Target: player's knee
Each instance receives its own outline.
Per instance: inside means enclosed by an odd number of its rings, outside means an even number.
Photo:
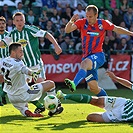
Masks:
[[[50,88],[55,88],[55,84],[54,81],[50,80],[48,82]]]
[[[90,113],[86,118],[87,121],[90,122],[88,121],[93,121],[93,117]]]

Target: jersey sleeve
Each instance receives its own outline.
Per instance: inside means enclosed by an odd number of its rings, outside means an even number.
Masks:
[[[103,25],[105,30],[113,30],[114,28],[114,24],[107,20],[101,20],[103,21]]]
[[[78,27],[76,28],[81,29],[81,27],[83,24],[83,23],[82,19],[77,20],[74,24]]]
[[[31,31],[30,33],[35,37],[44,37],[46,34],[48,32],[41,29],[37,28],[39,27],[34,26],[33,25],[31,29],[30,27]]]
[[[16,63],[14,67],[14,71],[18,73],[22,73],[21,70],[25,65],[24,65],[23,61],[20,61]]]

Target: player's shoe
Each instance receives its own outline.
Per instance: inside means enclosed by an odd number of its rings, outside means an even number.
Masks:
[[[37,107],[34,112],[35,113],[41,113],[45,111],[45,107],[39,108]]]
[[[32,113],[31,111],[27,110],[26,109],[25,114],[27,117],[42,117],[44,116],[38,113]]]
[[[48,114],[48,115],[52,117],[54,115],[56,115],[62,113],[62,112],[64,109],[64,108],[60,106],[58,107],[57,107],[55,112],[53,112],[49,111]]]
[[[60,90],[58,90],[56,96],[58,99],[65,99],[66,94],[65,94]]]
[[[6,97],[2,97],[2,102],[3,104],[7,104]]]
[[[76,91],[76,87],[74,83],[74,82],[69,79],[65,79],[65,83],[69,88],[72,92]]]

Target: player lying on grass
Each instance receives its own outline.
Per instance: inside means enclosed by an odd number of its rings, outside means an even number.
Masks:
[[[103,108],[107,111],[100,113],[101,112],[95,113],[88,114],[87,119],[87,121],[96,122],[126,122],[133,121],[133,100],[128,99],[120,97],[116,97],[104,96],[100,97],[92,96],[85,94],[63,94],[61,90],[60,89],[57,93],[57,97],[61,99],[67,99],[75,101],[81,103],[88,103],[92,105],[97,106],[101,108]],[[122,78],[118,77],[113,73],[109,71],[107,71],[107,75],[114,80],[127,87],[132,90],[133,90],[133,84],[127,80]]]
[[[25,66],[23,61],[22,60],[24,54],[22,45],[19,43],[13,43],[9,45],[9,52],[10,56],[6,58],[0,60],[0,69],[3,75],[5,84],[3,90],[7,93],[9,100],[15,108],[16,108],[20,111],[22,115],[29,117],[42,117],[44,116],[39,113],[32,113],[28,108],[28,102],[33,102],[39,100],[43,93],[44,93],[51,90],[54,86],[55,88],[55,84],[54,82],[50,80],[46,80],[42,82],[38,83],[35,84],[30,87],[26,81],[26,75],[29,75],[33,77],[34,81],[36,81],[40,73],[38,72],[33,72],[32,70]],[[63,110],[63,108],[61,107],[57,107],[53,114],[58,114],[62,112]]]

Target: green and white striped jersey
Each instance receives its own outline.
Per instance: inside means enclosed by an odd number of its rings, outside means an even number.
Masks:
[[[8,47],[4,47],[6,48],[0,48],[0,58],[4,58],[9,56],[8,51]],[[0,40],[1,40],[10,32],[8,32],[5,30],[4,34],[0,34]]]
[[[122,121],[132,121],[133,123],[133,100],[127,100],[125,104],[123,113],[122,114]]]
[[[23,60],[26,66],[30,67],[34,66],[38,64],[40,64],[41,52],[40,54],[39,45],[39,41],[38,37],[44,37],[46,35],[46,31],[42,30],[35,26],[33,26],[25,25],[22,30],[21,32],[16,29],[16,27],[6,36],[11,37],[13,42],[19,42],[19,40],[23,39],[27,41],[27,45],[24,48],[24,60]],[[6,45],[8,45],[7,43]]]

